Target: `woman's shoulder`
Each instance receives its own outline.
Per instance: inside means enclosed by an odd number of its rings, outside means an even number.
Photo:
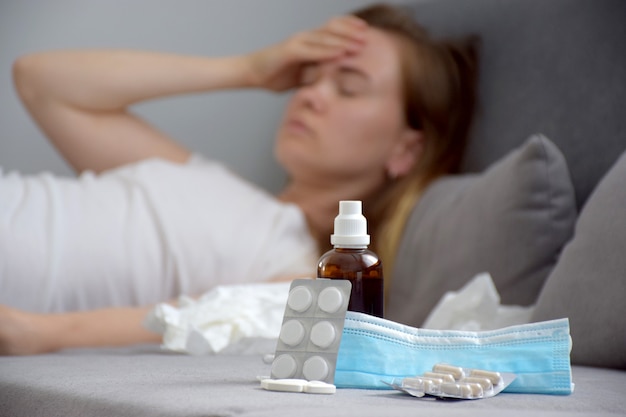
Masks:
[[[208,158],[202,154],[197,152],[192,152],[190,155],[186,165],[191,166],[202,166],[213,165],[217,163],[217,162]]]

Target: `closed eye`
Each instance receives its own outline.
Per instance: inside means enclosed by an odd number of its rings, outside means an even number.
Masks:
[[[319,77],[320,71],[318,64],[308,64],[303,67],[300,71],[298,83],[301,86],[311,85],[315,83]]]
[[[351,97],[367,92],[370,86],[369,79],[364,73],[350,69],[341,69],[338,74],[336,79],[337,89],[340,94],[344,96]]]

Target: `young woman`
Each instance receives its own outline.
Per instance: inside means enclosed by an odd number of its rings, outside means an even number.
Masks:
[[[433,179],[458,169],[475,101],[475,55],[470,43],[454,44],[434,40],[400,9],[377,4],[350,15],[332,19],[319,29],[299,33],[283,42],[248,55],[219,58],[191,57],[133,51],[54,51],[22,57],[14,63],[15,85],[30,114],[73,168],[82,175],[74,180],[49,176],[24,177],[14,174],[0,177],[0,305],[0,353],[29,354],[71,347],[113,345],[158,341],[159,336],[142,329],[142,320],[153,304],[184,294],[199,294],[218,284],[291,279],[314,274],[317,257],[327,246],[339,200],[363,200],[373,237],[373,248],[381,255],[389,278],[395,249],[407,216],[421,190]],[[283,91],[296,88],[276,135],[275,156],[289,175],[288,185],[274,197],[242,181],[219,164],[194,154],[131,113],[128,108],[137,102],[165,96],[246,87]]]

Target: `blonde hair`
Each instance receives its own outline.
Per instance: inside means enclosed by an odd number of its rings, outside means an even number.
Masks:
[[[400,6],[376,4],[352,13],[372,26],[391,34],[398,39],[402,51],[400,55],[402,76],[405,117],[408,126],[423,133],[424,147],[419,160],[407,175],[397,180],[389,179],[387,187],[371,201],[366,202],[365,206],[372,236],[372,247],[382,259],[385,270],[386,292],[391,282],[396,255],[408,217],[424,189],[433,181],[443,175],[458,172],[462,157],[465,149],[476,101],[477,67],[477,38],[471,37],[456,41],[434,40],[414,19],[410,11]]]

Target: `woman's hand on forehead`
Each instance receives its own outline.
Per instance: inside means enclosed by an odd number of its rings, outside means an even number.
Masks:
[[[248,55],[251,69],[251,85],[275,91],[284,91],[298,86],[301,76],[301,71],[306,65],[335,59],[345,56],[358,53],[363,47],[366,41],[367,23],[355,16],[348,15],[332,18],[319,28],[298,33],[278,44],[263,49]]]

